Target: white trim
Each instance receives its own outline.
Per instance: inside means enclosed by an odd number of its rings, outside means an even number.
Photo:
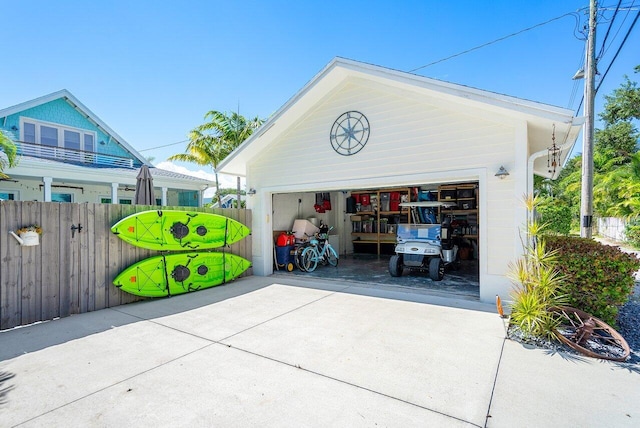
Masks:
[[[25,141],[24,136],[24,123],[32,123],[36,125],[35,140],[36,138],[35,144],[42,145],[41,140],[41,134],[40,127],[45,126],[57,129],[57,133],[58,147],[65,148],[64,139],[64,131],[67,131],[79,133],[81,136],[80,146],[79,150],[85,151],[85,134],[89,134],[93,136],[94,140],[93,145],[93,152],[97,154],[96,147],[97,134],[95,131],[82,128],[77,128],[53,122],[50,122],[32,118],[25,116],[19,116],[20,131],[20,135],[19,137],[21,141]]]
[[[42,178],[44,185],[43,191],[44,193],[43,197],[44,201],[45,202],[51,202],[52,200],[52,186],[53,178],[51,177],[44,177]]]

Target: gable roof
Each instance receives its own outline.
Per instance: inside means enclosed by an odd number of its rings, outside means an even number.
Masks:
[[[574,118],[571,110],[481,90],[352,60],[336,57],[291,98],[220,164],[217,172],[241,176],[246,176],[246,164],[285,132],[316,105],[348,80],[381,84],[404,92],[437,99],[442,102],[482,109],[489,114],[496,113],[503,117],[507,116],[515,119],[526,120],[530,127],[530,153],[538,152],[549,147],[551,123],[557,124],[556,136],[561,145],[573,146],[580,130],[581,121]],[[537,174],[546,175],[545,169],[540,160],[534,169]],[[570,151],[564,148],[562,154],[564,158]]]
[[[65,89],[46,95],[6,108],[0,110],[0,117],[6,117],[37,106],[59,99],[63,99],[76,110],[103,131],[135,157],[139,161],[149,166],[153,166],[144,157],[104,122],[94,113],[66,89]]]

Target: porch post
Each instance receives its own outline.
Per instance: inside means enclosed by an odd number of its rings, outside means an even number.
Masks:
[[[167,198],[168,188],[166,187],[162,187],[162,198],[161,205],[163,206],[167,206]]]
[[[43,177],[44,189],[44,202],[51,202],[52,198],[51,186],[53,181],[52,177]]]
[[[111,191],[111,203],[114,204],[118,204],[119,201],[118,196],[118,191],[119,183],[111,183],[112,190]]]

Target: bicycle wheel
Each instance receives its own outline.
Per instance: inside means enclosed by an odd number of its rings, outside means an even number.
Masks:
[[[326,250],[326,254],[325,255],[329,264],[334,267],[338,265],[338,256],[336,252],[333,248],[333,247],[329,246]]]
[[[301,259],[301,263],[303,267],[306,272],[312,272],[316,269],[318,262],[319,257],[315,247],[307,247],[302,253]]]
[[[302,254],[304,250],[307,247],[299,246],[301,247],[297,247],[295,253],[294,257],[294,261],[296,266],[300,271],[305,272],[304,266],[302,262]]]
[[[554,331],[558,339],[570,347],[588,356],[596,358],[618,361],[625,361],[630,354],[630,350],[629,346],[623,337],[613,328],[601,320],[583,311],[569,307],[559,307],[550,309],[559,317],[559,324]]]

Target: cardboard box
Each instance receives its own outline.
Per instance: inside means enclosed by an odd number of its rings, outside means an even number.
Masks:
[[[314,225],[309,221],[305,219],[296,219],[293,225],[292,230],[297,240],[307,240],[311,236],[320,231],[320,229]]]

